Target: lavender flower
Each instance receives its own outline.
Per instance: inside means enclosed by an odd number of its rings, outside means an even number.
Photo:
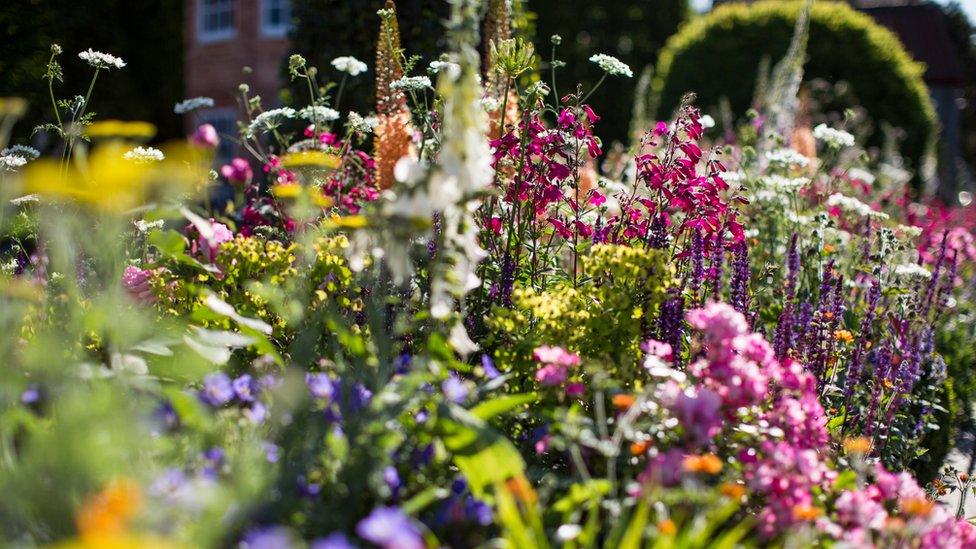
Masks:
[[[456,375],[452,373],[442,384],[442,391],[444,395],[448,400],[457,404],[463,403],[468,396],[469,390],[462,380]]]
[[[200,398],[206,403],[212,406],[217,407],[221,406],[232,400],[235,395],[234,388],[230,378],[222,372],[218,372],[204,377],[203,388],[200,394]]]
[[[310,549],[355,549],[355,548],[344,534],[337,532],[331,534],[325,538],[315,540],[310,544]]]
[[[659,315],[657,320],[658,340],[670,344],[673,354],[673,362],[676,367],[680,367],[682,360],[682,356],[684,329],[684,298],[679,294],[672,292],[672,297],[664,301],[659,308]]]
[[[385,507],[377,507],[369,515],[358,523],[356,527],[356,533],[362,538],[384,549],[423,549],[425,545],[419,531],[399,508]]]
[[[735,310],[748,317],[748,311],[751,304],[750,290],[751,274],[751,268],[748,255],[748,248],[745,242],[742,241],[735,244],[733,251],[734,257],[730,277],[730,298],[731,304]]]

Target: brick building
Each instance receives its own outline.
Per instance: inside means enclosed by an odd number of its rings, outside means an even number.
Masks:
[[[185,97],[203,96],[213,98],[215,103],[213,108],[199,111],[197,117],[187,117],[186,123],[188,132],[196,123],[207,122],[212,123],[223,136],[236,136],[236,122],[240,114],[238,86],[242,83],[248,83],[252,95],[260,95],[265,109],[278,104],[278,91],[282,86],[282,63],[289,50],[288,34],[291,24],[290,0],[184,0],[184,77]],[[232,140],[224,138],[218,155],[224,160],[237,150]]]

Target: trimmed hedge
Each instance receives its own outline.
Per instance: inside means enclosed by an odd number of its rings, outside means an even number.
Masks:
[[[805,80],[821,78],[831,82],[847,81],[861,104],[875,121],[884,121],[906,131],[902,152],[916,170],[934,142],[936,117],[922,78],[924,66],[913,61],[896,36],[867,16],[840,2],[816,2],[812,8]],[[698,95],[698,104],[707,109],[715,106],[723,95],[729,99],[734,112],[741,114],[750,107],[761,60],[767,55],[775,64],[787,50],[802,3],[767,1],[750,5],[736,4],[723,5],[709,14],[693,20],[672,37],[661,52],[653,88],[659,116],[664,117],[676,107],[684,93],[692,91]],[[875,132],[871,144],[881,144],[881,132]]]

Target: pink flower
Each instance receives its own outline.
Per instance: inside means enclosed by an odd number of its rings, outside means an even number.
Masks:
[[[157,300],[151,289],[149,282],[152,275],[152,271],[143,269],[133,266],[127,266],[123,273],[122,279],[123,285],[132,297],[143,303],[152,303]]]
[[[671,361],[673,357],[673,350],[670,344],[651,339],[641,343],[641,349],[649,355],[657,357],[665,361]]]
[[[723,421],[721,414],[722,400],[716,393],[707,388],[701,387],[692,387],[680,392],[670,406],[675,416],[679,419],[687,434],[695,445],[706,445],[720,432]]]
[[[589,203],[594,206],[600,206],[606,202],[606,197],[600,193],[594,190],[592,191],[589,199]]]
[[[548,364],[556,364],[564,366],[577,366],[580,362],[580,358],[577,354],[568,352],[563,347],[541,346],[534,350],[533,356],[536,361]]]
[[[221,175],[229,181],[233,183],[237,183],[248,184],[253,178],[253,171],[249,163],[245,159],[237,157],[231,160],[231,162],[222,166],[220,170]]]
[[[884,508],[878,503],[873,500],[867,492],[859,490],[845,491],[837,500],[835,506],[840,524],[851,528],[861,528],[879,530],[884,526],[888,515]]]
[[[209,240],[201,236],[198,240],[199,249],[204,256],[211,262],[215,260],[219,251],[220,245],[233,239],[234,237],[233,232],[225,225],[221,223],[215,222],[211,218],[211,224],[213,231],[213,237]]]
[[[218,147],[220,140],[217,131],[213,125],[209,124],[201,124],[194,132],[191,137],[191,142],[195,145],[201,148],[212,149]]]
[[[499,216],[495,216],[490,219],[490,228],[493,234],[500,235],[502,231],[502,220]]]
[[[536,379],[542,386],[555,386],[562,385],[567,380],[568,374],[568,370],[564,365],[548,364],[539,368],[536,373]]]
[[[585,391],[585,384],[579,382],[568,384],[566,388],[566,395],[573,397],[578,397],[584,395]]]

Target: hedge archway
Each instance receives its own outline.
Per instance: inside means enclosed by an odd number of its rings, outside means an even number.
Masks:
[[[842,2],[816,2],[812,8],[804,79],[821,78],[831,82],[846,81],[852,88],[860,103],[875,121],[884,121],[906,131],[901,151],[915,169],[932,143],[937,125],[934,111],[922,78],[924,66],[913,61],[894,34]],[[750,106],[761,59],[768,55],[775,64],[787,50],[802,3],[767,1],[749,5],[728,4],[690,22],[670,39],[660,55],[653,88],[659,115],[671,112],[686,91],[696,92],[699,106],[706,108],[716,105],[721,97],[727,97],[735,113],[740,115]],[[880,131],[872,137],[873,144],[880,144]]]

